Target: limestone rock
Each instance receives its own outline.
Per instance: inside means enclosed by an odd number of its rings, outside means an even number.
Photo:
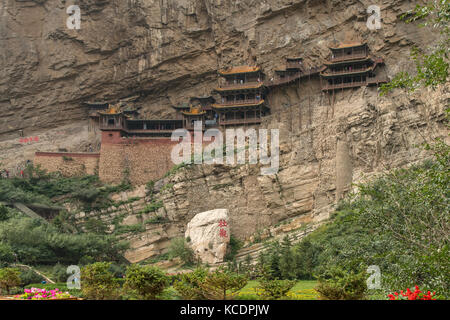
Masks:
[[[191,238],[189,243],[191,247],[202,262],[212,264],[223,262],[230,239],[228,209],[216,209],[199,213],[188,223],[185,234],[185,238]]]

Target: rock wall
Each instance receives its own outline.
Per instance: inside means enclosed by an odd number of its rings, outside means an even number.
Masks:
[[[352,0],[260,0],[134,0],[130,1],[106,0],[73,1],[41,0],[23,1],[13,0],[0,0],[0,108],[2,115],[0,122],[0,139],[12,138],[20,128],[27,134],[87,118],[87,112],[81,103],[85,101],[105,100],[110,101],[125,97],[139,95],[138,105],[142,107],[143,116],[161,118],[174,116],[170,106],[188,101],[189,96],[209,93],[217,83],[217,69],[233,65],[258,63],[269,76],[290,56],[303,56],[306,64],[321,64],[329,54],[327,46],[334,40],[365,40],[374,53],[385,58],[388,67],[387,74],[415,69],[409,62],[409,50],[412,44],[423,47],[433,42],[438,36],[428,30],[400,22],[398,18],[401,13],[415,6],[415,1],[398,0],[380,3],[382,28],[374,31],[367,28],[367,8],[373,2]],[[72,4],[79,4],[81,11],[81,30],[67,29],[66,21],[69,16],[65,10]]]
[[[70,4],[54,0],[34,1],[0,0],[0,111],[0,139],[14,138],[3,143],[2,163],[24,158],[23,147],[17,143],[17,129],[24,129],[26,137],[29,133],[88,118],[80,102],[87,100],[112,100],[138,94],[143,117],[168,118],[173,116],[172,105],[184,102],[191,96],[209,93],[217,83],[217,69],[234,65],[256,63],[270,76],[285,63],[285,57],[302,56],[306,65],[320,65],[330,53],[328,47],[333,41],[366,41],[373,54],[385,60],[387,66],[378,71],[390,77],[400,71],[414,72],[415,67],[409,58],[412,45],[423,48],[433,44],[440,35],[431,30],[400,21],[399,16],[419,2],[400,0],[380,3],[382,26],[380,30],[369,30],[366,25],[368,1],[346,0],[260,0],[135,0],[131,1],[93,0],[81,2],[82,20],[81,30],[67,30],[65,8]],[[199,212],[222,208],[229,210],[231,234],[249,242],[262,234],[268,236],[277,230],[292,232],[308,223],[320,222],[328,217],[336,201],[357,183],[392,168],[410,165],[426,158],[428,154],[416,145],[439,137],[449,139],[444,110],[450,103],[449,83],[432,90],[424,89],[409,94],[399,89],[381,98],[375,88],[364,87],[339,91],[334,98],[321,92],[319,79],[313,78],[272,90],[268,98],[272,114],[264,120],[262,127],[280,129],[280,170],[276,176],[260,176],[259,166],[193,166],[159,182],[160,190],[154,197],[164,205],[153,214],[165,216],[170,221],[159,224],[147,224],[144,232],[127,235],[134,249],[126,255],[135,262],[166,252],[171,239],[184,235],[187,223]],[[120,175],[124,167],[117,156],[134,146],[116,148],[105,144],[105,154],[110,151],[109,162],[107,175],[113,177]],[[72,131],[59,138],[58,144],[82,149],[91,141],[83,130]],[[50,140],[40,144],[40,151],[50,151],[57,146]],[[136,213],[128,212],[129,220],[141,221]],[[143,163],[144,148],[135,163]],[[141,206],[153,199],[145,198]],[[112,208],[107,214],[118,211]]]

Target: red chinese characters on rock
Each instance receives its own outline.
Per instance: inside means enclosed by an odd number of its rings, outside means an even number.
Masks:
[[[229,226],[228,225],[226,221],[222,219],[222,220],[219,221],[219,225],[220,229],[219,232],[219,236],[223,238],[227,237],[227,231],[223,228],[225,227]]]
[[[21,143],[27,143],[31,142],[35,141],[33,142],[37,142],[39,141],[39,137],[37,136],[34,137],[22,138],[18,141]]]

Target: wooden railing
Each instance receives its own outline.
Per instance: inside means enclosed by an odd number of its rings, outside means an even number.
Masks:
[[[278,78],[271,81],[268,81],[266,85],[269,86],[274,86],[291,82],[292,81],[299,79],[301,76],[301,72],[294,73],[296,74]]]
[[[233,83],[222,83],[219,88],[228,89],[236,88],[237,89],[249,87],[255,87],[263,83],[261,82],[255,81],[253,82],[247,82],[239,83],[241,82]]]
[[[354,53],[349,55],[347,54],[339,55],[332,57],[330,61],[333,62],[339,62],[347,60],[362,59],[367,57],[369,55],[365,52],[362,52],[358,53]]]
[[[223,106],[243,105],[252,105],[260,103],[264,99],[247,99],[243,100],[227,101],[216,103],[216,105]]]
[[[332,70],[328,70],[328,71],[323,74],[325,75],[332,75],[349,74],[361,72],[366,72],[371,70],[373,68],[369,67],[365,67],[367,68],[356,68],[349,70],[338,70],[340,71]]]
[[[229,125],[248,124],[254,124],[261,123],[261,118],[249,118],[245,119],[238,119],[220,120],[219,123],[221,125]]]

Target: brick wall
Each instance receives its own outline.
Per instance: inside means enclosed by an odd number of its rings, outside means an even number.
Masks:
[[[39,152],[35,152],[34,163],[35,166],[40,165],[41,169],[44,169],[50,172],[59,172],[65,176],[73,176],[89,174],[89,175],[93,175],[97,173],[98,169],[100,154],[98,153],[71,153]]]
[[[164,176],[166,172],[172,168],[174,164],[171,160],[171,149],[178,143],[170,141],[170,138],[157,138],[151,139],[147,138],[129,139],[119,139],[115,135],[110,137],[108,132],[108,137],[103,137],[101,146],[99,166],[99,176],[102,181],[115,184],[120,183],[124,178],[128,169],[130,182],[135,185],[144,184],[151,180],[156,180]]]

